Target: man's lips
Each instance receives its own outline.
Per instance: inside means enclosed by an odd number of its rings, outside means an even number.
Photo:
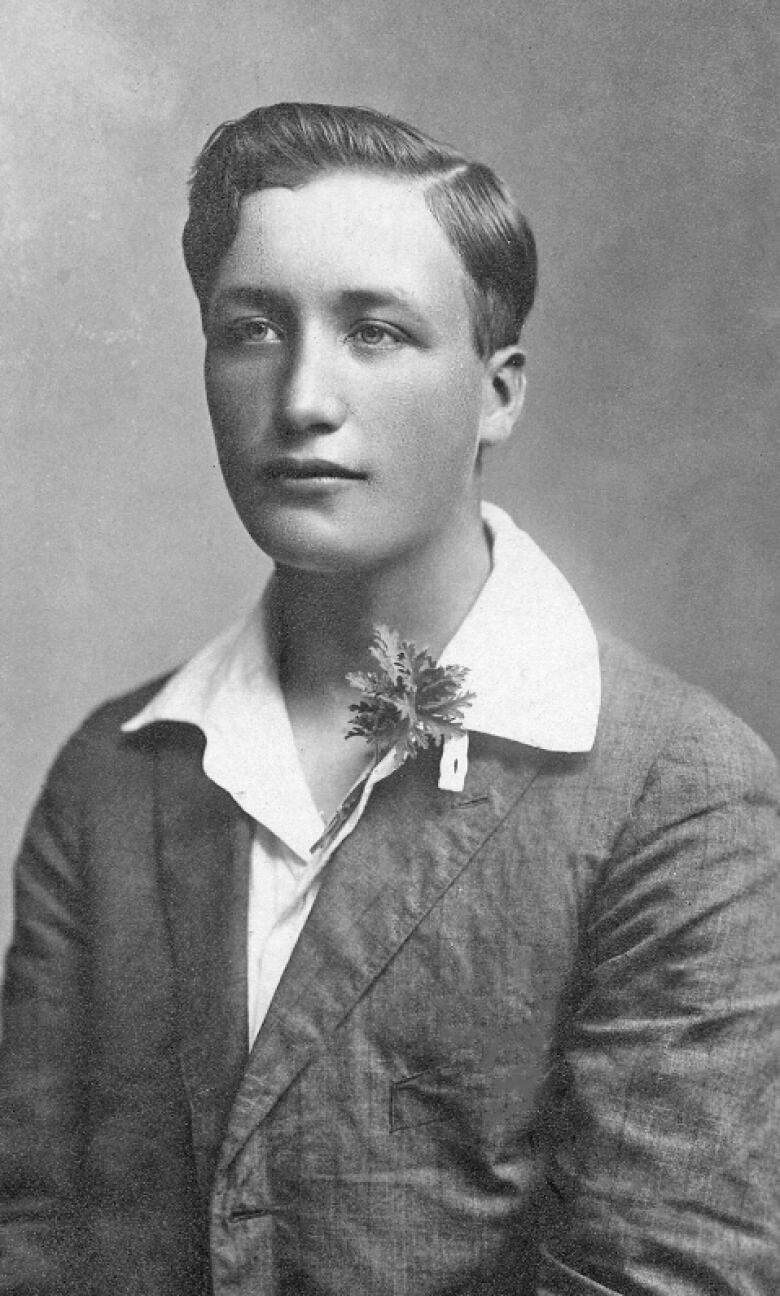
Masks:
[[[269,461],[261,467],[260,474],[264,479],[271,480],[294,481],[317,480],[325,478],[362,479],[364,474],[324,459],[299,459],[292,457],[281,457]]]

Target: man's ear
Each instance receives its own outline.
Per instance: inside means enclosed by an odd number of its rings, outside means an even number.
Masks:
[[[480,446],[501,444],[509,437],[520,415],[525,397],[526,381],[524,372],[525,354],[518,345],[514,344],[498,350],[491,355],[485,364],[482,411],[480,427]]]

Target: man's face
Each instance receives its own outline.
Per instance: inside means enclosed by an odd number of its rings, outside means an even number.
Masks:
[[[218,269],[207,314],[206,387],[220,461],[231,498],[252,539],[279,564],[321,571],[368,569],[390,563],[429,543],[459,543],[465,525],[474,521],[477,497],[476,460],[480,442],[496,439],[494,383],[473,345],[461,263],[414,183],[337,170],[294,190],[278,187],[256,193],[243,200],[238,233]]]

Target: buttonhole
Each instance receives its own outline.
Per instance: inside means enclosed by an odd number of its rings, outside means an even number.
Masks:
[[[230,1222],[237,1222],[257,1218],[272,1213],[274,1208],[269,1207],[257,1208],[250,1208],[237,1208],[229,1213],[229,1218]]]

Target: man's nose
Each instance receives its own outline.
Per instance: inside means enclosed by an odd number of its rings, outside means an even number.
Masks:
[[[346,414],[346,405],[340,390],[340,377],[336,342],[331,345],[325,339],[310,337],[299,340],[291,352],[280,395],[280,412],[283,429],[292,433],[317,431],[324,432],[337,430],[343,422]]]

